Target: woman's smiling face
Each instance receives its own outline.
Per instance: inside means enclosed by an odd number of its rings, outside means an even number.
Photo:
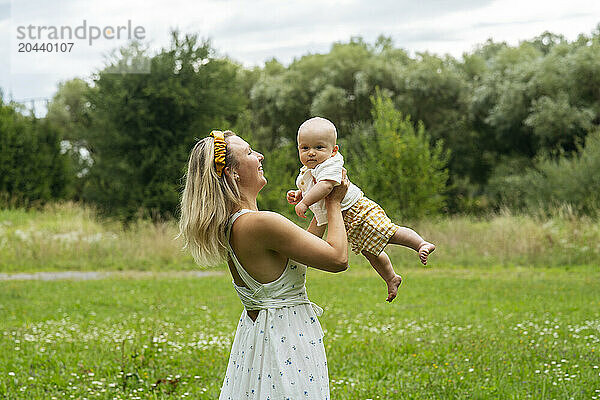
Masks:
[[[248,143],[238,136],[231,136],[227,138],[228,146],[228,150],[232,151],[234,158],[238,164],[235,169],[235,173],[239,175],[238,185],[250,188],[255,188],[259,190],[267,183],[267,181],[264,176],[262,165],[263,155],[251,149],[250,145]]]

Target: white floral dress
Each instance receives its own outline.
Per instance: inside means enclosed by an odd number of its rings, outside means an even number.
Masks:
[[[239,321],[232,346],[226,373],[219,400],[241,400],[245,399],[276,400],[296,400],[300,399],[321,400],[330,400],[327,363],[323,341],[323,332],[316,315],[321,315],[322,310],[307,299],[305,284],[307,267],[289,259],[282,275],[273,282],[262,284],[253,279],[240,264],[230,245],[229,254],[240,276],[247,287],[241,287],[233,284],[245,308]],[[237,217],[251,210],[241,210],[232,216],[229,223],[228,233]],[[246,310],[260,310],[255,322],[247,315]]]

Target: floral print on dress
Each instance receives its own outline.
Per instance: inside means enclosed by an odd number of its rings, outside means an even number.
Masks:
[[[230,247],[230,255],[247,288],[234,286],[246,308],[260,310],[254,322],[243,311],[237,327],[219,400],[238,400],[242,399],[263,400],[305,399],[314,400],[330,400],[330,396],[327,363],[323,341],[323,332],[317,317],[318,307],[309,302],[305,287],[306,266],[290,260],[281,276],[271,283],[261,284],[254,280],[243,268]],[[243,210],[231,217],[230,226],[237,217],[248,210]]]

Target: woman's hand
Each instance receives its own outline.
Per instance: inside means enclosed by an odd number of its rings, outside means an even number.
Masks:
[[[349,181],[347,177],[347,172],[344,167],[342,170],[342,178],[341,183],[334,188],[326,198],[325,197],[326,202],[334,202],[341,203],[346,194],[348,190],[349,185]]]

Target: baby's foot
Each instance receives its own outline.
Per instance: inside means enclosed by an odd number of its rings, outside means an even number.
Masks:
[[[427,260],[429,255],[434,251],[436,247],[434,244],[428,242],[424,242],[426,243],[421,244],[417,251],[418,251],[419,258],[423,265],[427,265]]]
[[[392,301],[396,298],[398,289],[402,282],[402,280],[401,276],[396,274],[393,278],[386,282],[388,289],[388,296],[386,300],[387,302],[391,302]]]

